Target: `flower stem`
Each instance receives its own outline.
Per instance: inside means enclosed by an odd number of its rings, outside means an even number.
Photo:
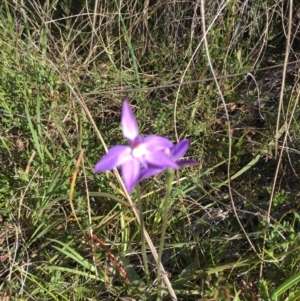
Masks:
[[[140,218],[141,236],[141,240],[142,254],[144,265],[146,280],[147,285],[149,288],[150,284],[150,281],[148,264],[148,260],[146,250],[146,246],[144,232],[144,226],[143,211],[141,197],[141,190],[139,185],[137,183],[136,187],[137,195],[137,201],[139,214]]]
[[[161,233],[160,246],[159,244],[158,256],[157,277],[157,282],[159,286],[160,287],[161,287],[161,268],[162,262],[161,264],[162,255],[164,247],[166,231],[168,218],[169,201],[171,193],[172,188],[172,184],[174,177],[174,170],[170,168],[166,170],[166,189],[164,201],[163,205],[162,226]],[[160,293],[161,288],[160,290],[159,288],[158,293],[159,295]]]

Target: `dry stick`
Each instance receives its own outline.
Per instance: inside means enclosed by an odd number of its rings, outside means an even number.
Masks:
[[[283,94],[285,86],[285,80],[288,60],[290,48],[291,28],[292,18],[293,0],[289,0],[289,21],[287,39],[286,47],[285,58],[283,69],[283,75],[281,88],[280,95],[280,99],[278,109],[276,128],[275,143],[275,159],[277,158],[278,144],[278,135],[280,122],[281,109],[284,115],[283,108]],[[267,238],[267,233],[270,223],[270,218],[275,189],[277,178],[279,171],[279,167],[282,159],[283,151],[282,147],[280,154],[274,177],[271,194],[270,196],[269,205],[266,217],[267,221],[263,241],[262,257],[264,257],[266,240]],[[260,278],[262,278],[263,268],[263,262],[260,266]],[[288,129],[287,127],[286,130],[283,146],[287,137]]]
[[[73,203],[73,198],[74,194],[75,186],[76,181],[79,168],[81,161],[83,157],[84,150],[82,148],[80,152],[80,153],[76,162],[75,168],[72,177],[72,179],[70,187],[69,200],[70,206],[75,219],[80,229],[82,229],[82,228],[78,220],[75,209]]]
[[[228,137],[228,144],[229,142],[228,149],[228,158],[227,177],[228,189],[231,202],[234,213],[236,218],[250,245],[258,257],[261,258],[258,254],[248,235],[241,222],[238,216],[234,202],[231,187],[231,182],[230,169],[231,165],[232,149],[232,140],[230,134],[231,129],[230,126],[230,122],[227,123]],[[210,68],[213,76],[214,77],[216,86],[223,104],[227,120],[229,121],[229,117],[227,108],[226,103],[219,85],[214,71],[210,57],[207,39],[207,34],[205,20],[205,15],[204,0],[201,0],[201,8],[202,26],[204,33],[205,38],[204,39],[205,48],[208,62]]]
[[[150,282],[148,260],[146,251],[146,247],[143,231],[141,233],[141,243],[142,253],[142,257],[144,264],[144,271],[146,278],[146,284],[149,288],[150,284]],[[137,184],[135,190],[136,188],[137,198],[137,205],[140,216],[140,223],[141,228],[144,228],[143,209],[141,197],[141,189],[139,184]],[[159,252],[158,254],[158,259],[159,257]]]
[[[34,149],[29,159],[25,170],[25,174],[28,174],[30,169],[31,164],[33,161],[36,154],[36,152]]]
[[[283,111],[283,94],[285,86],[286,74],[288,61],[290,48],[291,47],[290,43],[291,35],[292,12],[293,6],[293,0],[290,0],[289,3],[290,3],[289,8],[289,18],[288,29],[286,46],[285,57],[283,68],[282,81],[280,95],[278,110],[277,117],[276,129],[276,133],[277,135],[280,126],[280,122],[281,110]],[[277,157],[278,148],[277,147],[278,141],[276,138],[275,143],[275,160]]]

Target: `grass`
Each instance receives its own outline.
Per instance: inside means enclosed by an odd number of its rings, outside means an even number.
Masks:
[[[194,3],[190,1],[161,2],[157,3],[133,1],[96,1],[90,4],[80,1],[39,2],[5,0],[0,6],[0,156],[1,160],[0,187],[0,300],[158,300],[157,267],[154,258],[159,246],[163,214],[165,174],[141,182],[144,229],[139,225],[136,208],[136,191],[128,197],[117,172],[94,175],[91,169],[110,146],[125,143],[119,124],[122,100],[128,98],[143,134],[160,134],[174,141],[187,137],[192,142],[187,155],[200,161],[199,167],[182,168],[176,175],[169,203],[167,231],[162,258],[165,281],[169,281],[169,288],[164,288],[163,300],[170,300],[170,290],[178,300],[299,300],[299,167],[299,60],[298,5],[290,1],[238,1]],[[149,241],[146,245],[149,277],[145,274],[141,238],[146,229]]]

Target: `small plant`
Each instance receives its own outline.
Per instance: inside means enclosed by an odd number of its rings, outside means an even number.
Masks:
[[[130,193],[135,186],[142,180],[157,174],[168,168],[167,177],[167,186],[163,209],[163,219],[161,232],[160,247],[157,257],[156,252],[152,255],[156,258],[158,285],[160,285],[161,260],[163,251],[166,232],[168,211],[169,207],[169,200],[171,193],[172,183],[174,172],[169,169],[172,168],[178,169],[181,166],[199,164],[194,160],[180,160],[187,150],[189,141],[185,139],[174,145],[166,138],[159,136],[149,136],[142,138],[139,134],[137,122],[131,110],[127,101],[124,101],[121,120],[123,135],[128,140],[129,146],[113,146],[104,157],[98,162],[94,168],[94,172],[100,172],[122,166],[122,174],[127,191]],[[138,202],[140,223],[143,228],[144,225],[140,189],[138,189]],[[147,258],[144,243],[144,237],[142,234],[143,255],[147,279],[149,277],[148,273]],[[172,297],[176,297],[174,292],[168,281],[166,284]],[[152,242],[147,239],[148,243],[152,246]],[[149,279],[146,280],[149,284]]]

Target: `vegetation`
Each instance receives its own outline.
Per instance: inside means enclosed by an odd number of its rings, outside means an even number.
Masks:
[[[158,300],[157,268],[152,251],[146,243],[149,274],[145,273],[142,251],[143,229],[147,231],[152,244],[158,248],[161,230],[165,181],[164,173],[141,183],[144,226],[139,224],[129,202],[136,204],[136,191],[130,197],[123,191],[118,172],[98,174],[92,172],[94,165],[110,146],[125,143],[120,128],[120,113],[123,100],[128,99],[144,135],[160,134],[175,142],[183,138],[190,138],[189,157],[199,160],[200,166],[179,169],[175,176],[168,212],[167,234],[161,260],[177,300],[300,300],[299,179],[300,162],[299,87],[299,3],[295,1],[187,1],[93,1],[65,0],[59,1],[5,0],[0,3],[0,156],[1,160],[0,179],[0,300]],[[170,289],[164,288],[164,300],[170,300]]]

